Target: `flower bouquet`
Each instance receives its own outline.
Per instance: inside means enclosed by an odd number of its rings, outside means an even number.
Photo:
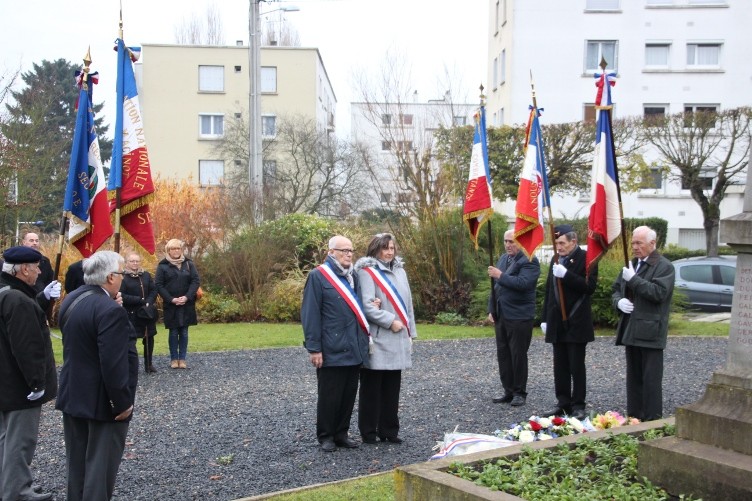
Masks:
[[[615,411],[608,411],[606,412],[595,416],[592,421],[593,426],[598,430],[603,430],[621,426],[638,424],[640,420],[636,418],[628,418],[621,415]]]
[[[596,415],[592,420],[588,417],[582,420],[572,417],[564,417],[552,416],[548,417],[532,416],[525,422],[517,424],[506,430],[495,430],[494,435],[503,439],[523,443],[527,443],[539,440],[547,440],[563,436],[584,433],[590,431],[596,431],[626,425],[638,424],[639,420],[635,418],[626,418],[614,411],[609,411],[605,413]]]

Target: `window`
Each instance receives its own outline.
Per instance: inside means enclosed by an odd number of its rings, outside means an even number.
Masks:
[[[656,104],[645,104],[644,107],[644,118],[645,122],[649,125],[657,125],[661,123],[666,116],[668,108],[668,105]]]
[[[606,70],[617,70],[617,41],[587,41],[586,46],[585,72],[599,72],[601,59],[604,58],[607,64]]]
[[[506,53],[505,49],[501,51],[500,60],[500,84],[504,84],[506,80]]]
[[[397,151],[401,152],[405,152],[412,151],[413,149],[413,142],[411,141],[398,141],[397,144]]]
[[[453,125],[456,126],[462,126],[466,125],[466,117],[464,116],[454,116],[453,119]]]
[[[594,103],[585,103],[583,109],[583,120],[586,122],[596,122],[596,112]]]
[[[702,265],[694,265],[682,266],[680,269],[680,276],[684,281],[712,284],[713,282],[712,266],[704,264]]]
[[[382,124],[385,125],[391,125],[391,114],[382,114]]]
[[[713,187],[713,182],[715,178],[716,174],[716,169],[711,167],[712,168],[702,168],[698,175],[698,179],[701,186],[703,190],[711,190]],[[692,182],[684,176],[682,176],[681,187],[683,190],[687,190],[691,189]]]
[[[721,281],[722,285],[730,286],[734,286],[736,267],[734,266],[720,265],[719,268],[721,277]]]
[[[504,125],[505,121],[505,118],[504,107],[500,108],[497,117],[497,121],[496,125],[499,126]]]
[[[224,174],[224,161],[220,160],[199,160],[199,181],[202,186],[213,186],[220,185],[222,182]]]
[[[649,173],[643,180],[642,188],[647,189],[661,189],[663,184],[663,170],[660,168],[651,168]]]
[[[273,182],[276,178],[277,174],[277,160],[263,160],[263,174],[264,178],[269,180]]]
[[[620,6],[620,0],[586,0],[586,10],[618,10]]]
[[[712,5],[720,4],[724,4],[729,0],[689,0],[689,4],[692,5],[705,5],[714,4]]]
[[[260,89],[262,93],[277,93],[277,67],[261,67],[260,80]]]
[[[276,116],[270,115],[262,115],[261,119],[261,123],[262,137],[271,138],[276,137]]]
[[[687,45],[687,66],[698,67],[716,67],[720,66],[720,61],[721,43],[691,43]]]
[[[400,114],[399,116],[401,126],[402,125],[413,125],[413,115],[411,114]]]
[[[658,67],[667,68],[669,65],[669,55],[670,43],[649,43],[645,45],[645,66],[650,67]]]
[[[204,92],[224,92],[224,66],[209,66],[199,65],[199,91]]]
[[[389,204],[391,199],[391,193],[389,192],[382,192],[380,195],[380,202],[383,204]]]
[[[501,8],[502,13],[501,20],[501,24],[502,26],[506,23],[507,19],[507,0],[501,0],[502,2],[502,10]]]
[[[500,25],[500,11],[499,0],[497,0],[495,6],[495,22],[494,26],[495,28],[494,33],[498,33]]]
[[[673,4],[673,0],[647,0],[647,5],[669,5]]]
[[[224,134],[224,115],[202,114],[199,117],[199,136],[202,138],[221,138]]]
[[[689,104],[684,106],[684,126],[687,127],[710,128],[715,128],[716,114],[718,111],[718,105],[697,105]]]
[[[389,141],[382,141],[381,147],[382,151],[389,151],[391,148],[391,142]]]
[[[492,77],[493,83],[492,88],[495,89],[498,87],[498,58],[494,58],[493,63],[493,73]]]

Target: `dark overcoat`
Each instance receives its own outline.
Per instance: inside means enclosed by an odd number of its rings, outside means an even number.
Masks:
[[[505,253],[499,258],[496,267],[502,271],[501,278],[493,280],[496,300],[495,318],[502,317],[507,320],[530,320],[535,318],[536,298],[536,286],[540,273],[540,264],[535,256],[530,260],[520,251],[514,256]],[[491,298],[489,298],[489,313],[491,313]]]
[[[64,362],[60,375],[60,383],[56,408],[69,415],[77,418],[108,422],[113,422],[115,417],[134,404],[137,383],[139,362],[135,344],[135,333],[125,310],[99,285],[84,285],[66,296],[61,305],[59,319],[63,320],[62,325]],[[65,314],[76,298],[90,290],[92,294],[82,299],[65,319]]]
[[[305,340],[304,345],[309,353],[320,352],[323,356],[323,367],[362,365],[368,359],[368,337],[359,324],[354,313],[340,294],[317,267],[309,273],[304,290],[301,317]],[[358,291],[357,275],[353,274],[355,286],[353,290]],[[330,256],[326,260],[333,260]]]
[[[198,324],[195,304],[197,291],[200,285],[200,279],[195,265],[190,259],[186,258],[179,268],[173,265],[166,259],[161,260],[156,268],[155,280],[158,293],[163,300],[164,325],[168,329],[188,326]],[[172,303],[173,298],[185,296],[189,299],[184,306],[177,306]]]
[[[57,375],[49,330],[44,312],[35,299],[36,292],[32,286],[9,274],[3,272],[0,276],[0,289],[10,286],[10,289],[0,293],[0,411],[9,411],[26,409],[39,406],[55,398],[57,390]],[[38,400],[28,401],[27,394],[45,390],[44,395]]]
[[[548,273],[543,306],[542,321],[547,324],[545,339],[546,343],[586,343],[594,340],[594,332],[591,305],[591,297],[596,288],[598,272],[597,265],[592,268],[590,274],[587,278],[585,270],[586,260],[586,252],[578,246],[567,258],[561,260],[568,271],[562,279],[556,279],[553,275],[554,258],[552,258]],[[557,290],[557,281],[561,281],[567,320],[563,322],[560,304],[559,290]]]
[[[123,306],[126,310],[138,336],[143,338],[145,330],[149,336],[156,334],[156,318],[153,320],[147,320],[139,317],[135,314],[141,307],[147,304],[154,305],[157,297],[157,290],[156,285],[149,272],[130,273],[126,270],[120,289],[123,301]]]

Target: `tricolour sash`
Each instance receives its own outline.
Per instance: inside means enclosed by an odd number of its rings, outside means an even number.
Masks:
[[[386,276],[383,271],[375,267],[368,267],[363,268],[372,278],[374,282],[383,292],[393,307],[398,316],[407,330],[408,337],[410,334],[410,330],[406,306],[395,286]]]
[[[328,263],[324,263],[318,267],[323,276],[338,292],[348,305],[355,315],[358,322],[365,333],[370,339],[369,326],[367,320],[356,294],[345,278],[336,275]]]

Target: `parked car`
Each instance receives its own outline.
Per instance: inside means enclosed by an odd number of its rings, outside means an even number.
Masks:
[[[731,310],[736,268],[736,256],[720,256],[718,257],[696,257],[677,260],[673,262],[675,269],[675,290],[685,294],[689,302],[693,307],[709,310]]]

